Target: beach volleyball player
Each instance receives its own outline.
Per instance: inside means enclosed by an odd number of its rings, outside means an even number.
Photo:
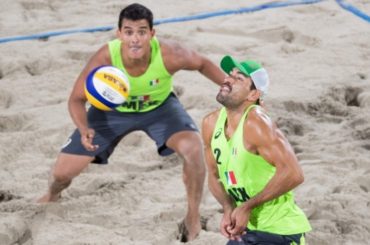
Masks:
[[[226,56],[221,60],[220,65],[227,75],[215,99],[223,106],[221,108],[209,114],[203,119],[202,130],[203,141],[205,145],[205,155],[208,168],[208,185],[210,190],[223,209],[223,216],[220,223],[220,229],[222,234],[229,239],[226,245],[305,245],[305,233],[312,229],[305,214],[297,205],[294,198],[293,189],[304,181],[304,175],[293,149],[288,140],[259,103],[261,98],[266,96],[270,82],[268,74],[261,64],[252,60],[238,61],[230,56]]]
[[[193,240],[201,229],[199,209],[204,184],[205,170],[201,138],[195,124],[173,93],[172,78],[173,74],[180,70],[190,70],[197,71],[219,85],[223,82],[224,74],[219,68],[208,59],[193,50],[188,49],[177,43],[157,39],[153,25],[153,16],[150,10],[139,4],[132,4],[120,11],[117,34],[117,39],[111,41],[101,47],[88,62],[76,81],[68,102],[69,112],[77,128],[61,151],[51,172],[49,187],[45,195],[40,198],[38,202],[45,202],[56,201],[61,196],[61,192],[70,185],[73,178],[80,174],[83,169],[91,162],[100,163],[107,163],[109,157],[122,137],[135,130],[143,130],[156,144],[160,155],[164,156],[175,152],[184,159],[183,178],[186,189],[188,203],[186,216],[183,223],[186,228],[183,234],[182,241]],[[111,111],[104,111],[91,106],[86,113],[85,104],[87,99],[84,90],[84,84],[89,73],[95,68],[104,65],[114,66],[125,72],[130,82],[130,94],[126,102]]]

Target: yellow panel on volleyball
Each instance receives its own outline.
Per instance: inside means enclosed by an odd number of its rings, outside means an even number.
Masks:
[[[99,71],[99,70],[95,73],[94,77],[105,83],[121,94],[125,99],[127,99],[129,90],[128,83],[129,82],[124,80],[124,79],[117,75],[112,73],[108,73],[104,71]]]

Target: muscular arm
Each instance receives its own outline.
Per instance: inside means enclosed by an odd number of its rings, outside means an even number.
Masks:
[[[85,104],[87,99],[84,90],[84,84],[88,75],[90,71],[97,67],[102,65],[106,65],[110,64],[109,54],[107,44],[93,55],[89,61],[80,74],[75,83],[73,89],[71,93],[68,101],[68,105],[69,111],[73,121],[77,127],[80,131],[85,130],[88,128],[87,122]]]
[[[202,124],[202,135],[204,143],[205,156],[208,169],[208,185],[211,192],[219,203],[221,204],[225,212],[233,210],[233,205],[231,199],[225,191],[222,185],[219,180],[219,176],[216,162],[212,153],[211,144],[212,135],[215,124],[218,114],[218,112],[214,112],[204,117]]]
[[[208,169],[208,185],[209,189],[218,202],[222,205],[223,209],[223,216],[220,225],[220,231],[226,238],[231,239],[236,239],[230,232],[230,228],[232,225],[231,215],[233,211],[234,207],[234,203],[226,192],[224,188],[219,179],[218,169],[217,164],[212,152],[211,143],[212,136],[215,125],[219,112],[219,110],[210,114],[203,119],[202,128],[202,135],[204,143],[205,151],[205,156]]]
[[[261,109],[255,109],[250,112],[244,126],[244,145],[249,150],[257,153],[270,163],[275,166],[276,170],[274,175],[261,192],[234,210],[231,216],[232,226],[229,233],[236,238],[242,234],[249,219],[252,209],[285,193],[291,190],[301,183],[303,182],[303,174],[292,148],[287,140],[281,132],[265,114]]]
[[[198,53],[193,50],[187,49],[177,43],[171,43],[167,42],[163,43],[161,45],[164,63],[169,72],[172,74],[180,70],[196,70],[215,83],[220,85],[223,82],[225,75],[222,70],[206,57]]]
[[[251,111],[244,125],[244,144],[253,146],[260,155],[270,163],[275,166],[276,170],[275,174],[261,192],[246,202],[243,207],[247,210],[251,210],[255,207],[263,203],[278,197],[283,194],[291,190],[303,182],[304,178],[303,173],[298,163],[298,161],[291,146],[288,141],[282,133],[270,119],[259,109]]]
[[[77,127],[80,132],[81,136],[81,141],[85,148],[90,151],[93,151],[97,149],[98,145],[92,145],[92,140],[95,134],[94,130],[88,128],[87,115],[85,104],[87,99],[84,90],[84,84],[88,75],[90,71],[99,66],[103,65],[107,65],[111,64],[109,52],[107,44],[105,45],[94,54],[80,74],[75,83],[72,91],[69,98],[68,103],[69,112],[73,121]]]

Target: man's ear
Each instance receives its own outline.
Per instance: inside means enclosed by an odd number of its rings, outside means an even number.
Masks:
[[[116,37],[119,38],[121,33],[119,29],[117,29],[116,32]]]
[[[251,91],[250,92],[248,96],[248,99],[251,101],[257,101],[258,99],[259,98],[260,98],[262,94],[260,90],[256,89],[255,89]]]
[[[156,32],[154,28],[152,28],[151,33],[152,37],[156,36],[155,35],[155,31]]]

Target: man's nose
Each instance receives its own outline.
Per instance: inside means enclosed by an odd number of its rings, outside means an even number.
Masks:
[[[224,79],[224,82],[233,83],[234,81],[234,79],[232,75],[230,74],[231,75],[226,75]]]
[[[137,34],[133,34],[133,36],[132,41],[136,43],[137,42],[139,41],[139,35]]]
[[[230,76],[235,77],[237,76],[238,72],[236,69],[232,69],[234,70],[230,71]]]

